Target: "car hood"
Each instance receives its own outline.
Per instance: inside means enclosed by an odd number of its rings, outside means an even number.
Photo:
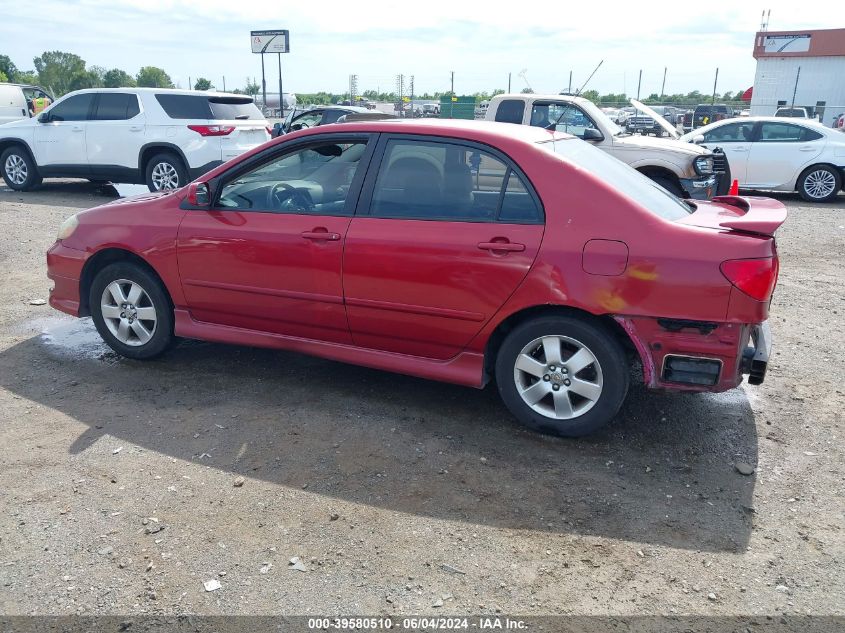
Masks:
[[[614,146],[624,149],[635,149],[671,151],[692,156],[696,156],[710,153],[710,151],[700,146],[673,139],[667,139],[638,135],[633,135],[629,136],[617,136],[613,137],[613,142]]]
[[[633,106],[651,117],[668,133],[671,138],[678,139],[680,135],[676,129],[668,121],[655,111],[637,100],[632,98],[630,102]]]

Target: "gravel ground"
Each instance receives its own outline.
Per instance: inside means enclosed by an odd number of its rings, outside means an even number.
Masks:
[[[659,394],[634,387],[616,423],[600,436],[574,441],[536,435],[516,427],[491,388],[482,392],[280,352],[188,342],[153,363],[119,359],[100,342],[89,319],[74,320],[29,300],[48,298],[44,255],[61,221],[74,211],[105,202],[115,194],[78,181],[62,181],[22,195],[0,186],[0,488],[0,614],[497,614],[845,614],[845,522],[843,446],[845,195],[836,204],[808,205],[795,196],[779,196],[790,208],[790,219],[778,234],[782,273],[772,308],[775,353],[765,384],[718,395]],[[754,466],[757,473],[744,477],[734,468],[739,461]],[[222,587],[207,592],[202,584],[212,579]]]

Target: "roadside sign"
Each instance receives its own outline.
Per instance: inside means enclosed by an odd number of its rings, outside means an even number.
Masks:
[[[251,47],[252,53],[289,53],[289,30],[263,30],[261,31],[251,31]]]

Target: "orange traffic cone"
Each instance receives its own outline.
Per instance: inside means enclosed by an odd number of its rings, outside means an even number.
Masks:
[[[739,189],[738,180],[734,179],[731,186],[729,190],[729,195],[733,196],[737,196],[739,193]]]

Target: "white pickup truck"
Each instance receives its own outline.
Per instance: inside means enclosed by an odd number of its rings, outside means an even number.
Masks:
[[[613,122],[594,104],[585,98],[567,95],[506,94],[496,96],[491,100],[485,116],[486,120],[538,126],[571,134],[593,144],[636,169],[677,196],[699,199],[709,199],[716,195],[727,193],[730,183],[730,176],[724,154],[676,140],[680,135],[659,115],[654,113],[655,120],[662,123],[670,138],[659,138],[630,134]],[[636,102],[636,108],[648,112],[648,107]]]

